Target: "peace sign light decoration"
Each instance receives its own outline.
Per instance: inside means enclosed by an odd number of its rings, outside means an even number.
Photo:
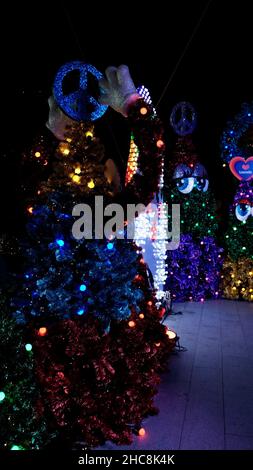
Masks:
[[[197,119],[196,113],[194,107],[188,102],[183,101],[176,104],[173,109],[170,118],[170,123],[174,130],[178,135],[183,136],[190,134],[194,131],[196,127]]]
[[[72,61],[61,66],[56,75],[53,88],[54,97],[58,105],[67,116],[77,121],[93,121],[103,116],[108,107],[98,103],[97,99],[90,94],[88,83],[88,74],[92,75],[97,80],[103,78],[103,74],[93,66],[80,61]],[[63,89],[64,81],[74,72],[79,72],[79,87],[75,90],[67,94],[64,93]]]

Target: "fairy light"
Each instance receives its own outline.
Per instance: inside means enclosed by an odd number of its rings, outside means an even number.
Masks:
[[[81,179],[79,175],[75,174],[72,176],[72,181],[75,183],[80,183],[80,179]]]
[[[138,433],[140,437],[144,437],[146,433],[145,429],[144,428],[140,428],[138,432]]]
[[[142,107],[140,110],[140,114],[145,115],[146,115],[148,111],[146,107]]]
[[[135,143],[133,134],[131,134],[130,144],[130,148],[128,160],[125,182],[126,185],[129,184],[133,177],[137,171],[138,167],[138,161],[139,153],[138,148]]]
[[[92,140],[93,136],[93,133],[91,131],[87,131],[85,134],[86,138],[91,138]]]
[[[38,331],[38,335],[42,337],[46,335],[47,333],[47,328],[45,327],[40,327]]]
[[[87,185],[89,189],[94,189],[95,185],[94,181],[93,180],[93,179],[89,181]]]
[[[35,157],[38,158],[42,157],[41,156],[41,153],[38,151],[35,152]]]
[[[173,330],[167,329],[166,332],[166,334],[170,340],[174,339],[176,338],[176,334]]]
[[[61,142],[59,145],[59,149],[61,153],[65,156],[69,155],[70,151],[69,146],[67,142]]]
[[[128,326],[131,328],[134,328],[136,324],[134,324],[136,323],[132,320],[128,322]]]

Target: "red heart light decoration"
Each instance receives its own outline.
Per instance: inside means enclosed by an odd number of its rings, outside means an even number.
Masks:
[[[237,156],[233,158],[232,158],[229,164],[230,169],[234,176],[241,181],[250,181],[253,177],[253,156],[249,157],[246,161],[243,157]]]

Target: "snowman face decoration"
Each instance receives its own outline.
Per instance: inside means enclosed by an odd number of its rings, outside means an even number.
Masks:
[[[173,175],[173,179],[175,180],[178,191],[184,194],[188,194],[195,188],[199,191],[204,192],[208,191],[209,183],[207,173],[205,168],[202,164],[198,163],[195,166],[191,167],[185,164],[179,164],[176,168]]]

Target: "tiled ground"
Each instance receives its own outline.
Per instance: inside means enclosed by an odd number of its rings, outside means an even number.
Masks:
[[[168,319],[167,324],[176,330],[180,338],[180,343],[188,350],[173,355],[170,361],[170,371],[163,375],[156,401],[160,411],[158,416],[148,418],[145,422],[146,437],[136,437],[133,444],[129,446],[118,447],[108,442],[102,449],[175,449],[253,449],[253,303],[222,300],[216,300],[203,303],[194,303],[176,304],[174,309],[176,312],[181,310],[184,314],[172,316]]]

